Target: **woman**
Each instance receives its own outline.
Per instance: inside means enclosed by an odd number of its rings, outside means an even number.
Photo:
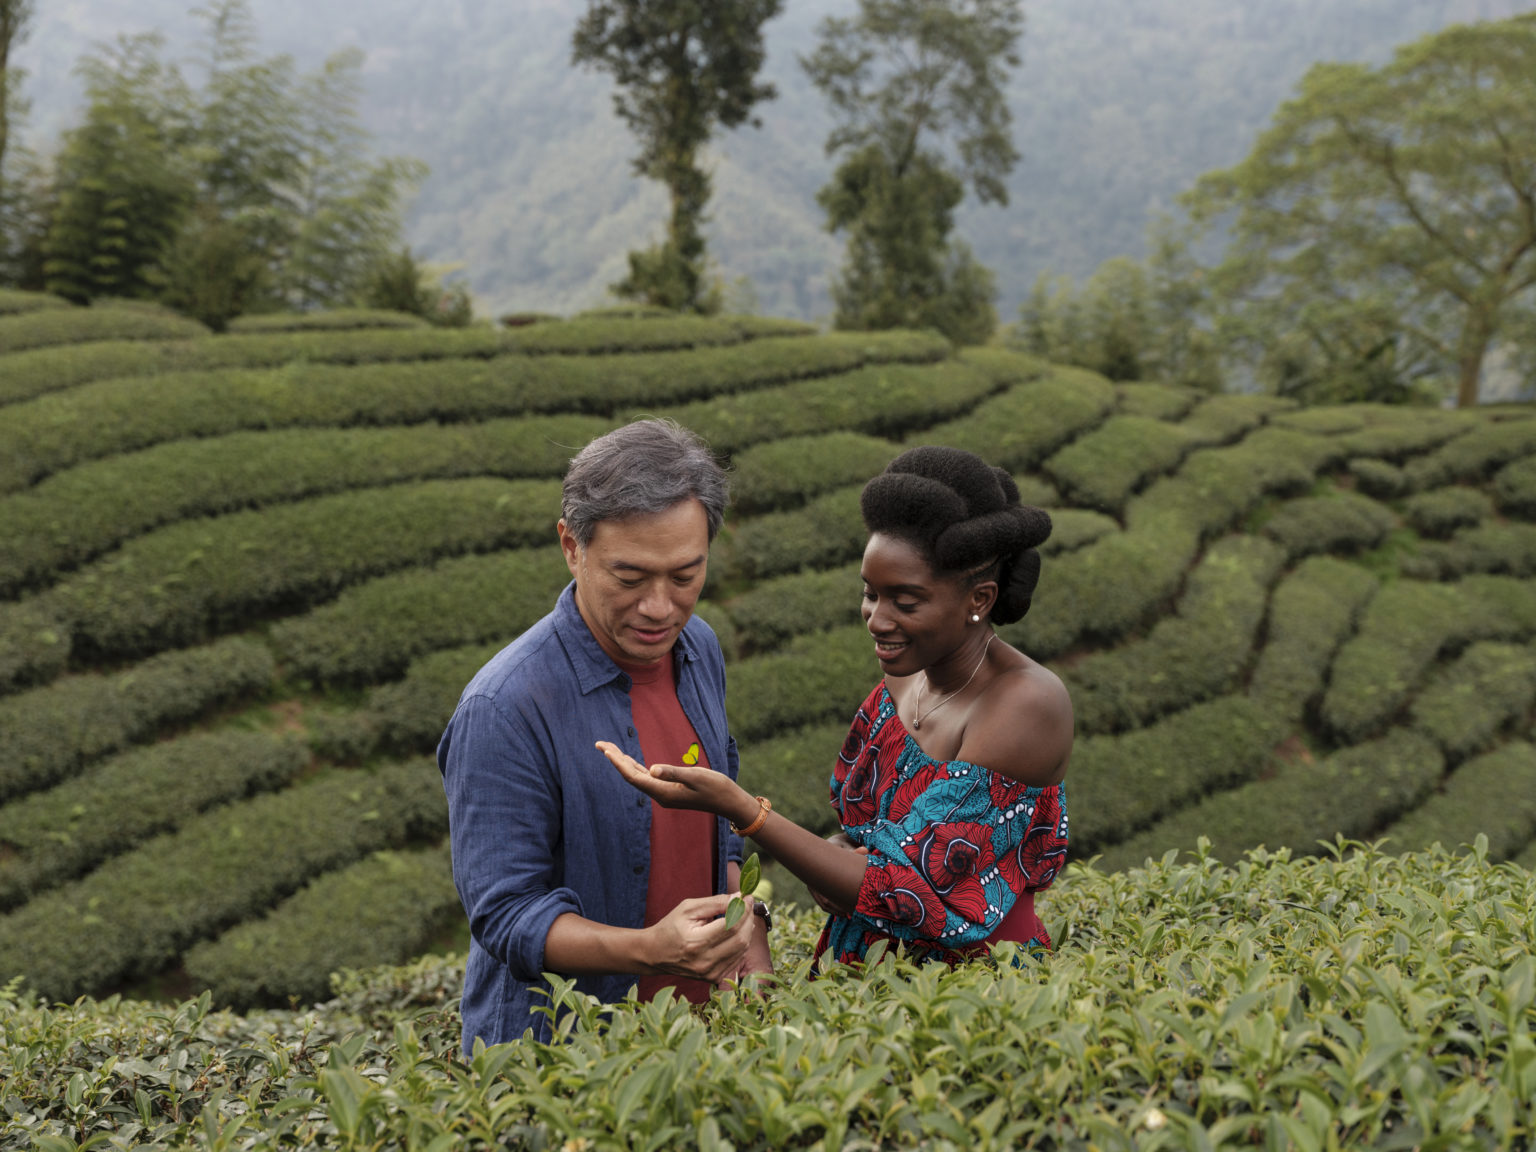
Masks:
[[[1021,619],[1030,605],[1040,566],[1037,547],[1051,532],[1048,514],[1020,504],[1017,487],[1006,473],[961,450],[925,446],[905,452],[863,489],[860,506],[870,534],[861,569],[864,617],[885,677],[858,710],[831,777],[831,797],[844,833],[827,841],[772,811],[768,799],[751,796],[725,776],[684,766],[656,765],[647,770],[606,742],[598,745],[630,782],[664,806],[702,809],[723,816],[806,883],[832,913],[815,954],[855,963],[880,939],[902,943],[916,956],[954,961],[1001,939],[1049,949],[1050,939],[1033,908],[1033,894],[1049,885],[1066,859],[1067,828],[1063,787],[1073,736],[1071,701],[1057,676],[998,638],[992,627]]]

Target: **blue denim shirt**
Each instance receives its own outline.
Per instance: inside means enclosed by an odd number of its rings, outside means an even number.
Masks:
[[[553,611],[490,660],[467,685],[436,752],[448,800],[454,879],[473,933],[462,1000],[465,1053],[478,1035],[489,1045],[521,1038],[529,1028],[539,1040],[551,1036],[549,1017],[531,1010],[545,1003],[544,952],[548,928],[564,912],[619,927],[642,928],[649,880],[650,801],[625,781],[593,744],[606,738],[643,762],[630,705],[631,679],[604,652],[578,612],[572,583],[561,594]],[[726,720],[724,663],[717,639],[702,619],[692,617],[675,644],[679,702],[703,745],[709,763],[735,778],[739,757]],[[632,973],[580,977],[575,987],[608,1003],[622,999],[637,979]],[[741,842],[717,819],[716,892],[725,891],[725,863],[741,859]]]

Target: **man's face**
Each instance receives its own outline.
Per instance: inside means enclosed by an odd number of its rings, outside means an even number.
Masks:
[[[686,499],[659,513],[599,522],[584,549],[567,530],[563,519],[558,526],[562,549],[576,584],[575,600],[582,617],[605,652],[613,659],[638,664],[654,663],[664,657],[691,616],[704,584],[709,544],[707,514],[697,499]]]

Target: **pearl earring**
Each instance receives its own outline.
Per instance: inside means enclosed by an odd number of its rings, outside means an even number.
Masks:
[[[971,623],[979,623],[981,618],[980,618],[979,614],[973,614],[971,617]]]

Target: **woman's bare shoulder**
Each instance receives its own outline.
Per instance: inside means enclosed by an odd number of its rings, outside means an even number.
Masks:
[[[1061,679],[1045,667],[1026,657],[1002,672],[988,686],[968,720],[960,757],[1027,785],[1043,787],[1060,781],[1065,773],[1073,742],[1074,724],[1071,700]]]

